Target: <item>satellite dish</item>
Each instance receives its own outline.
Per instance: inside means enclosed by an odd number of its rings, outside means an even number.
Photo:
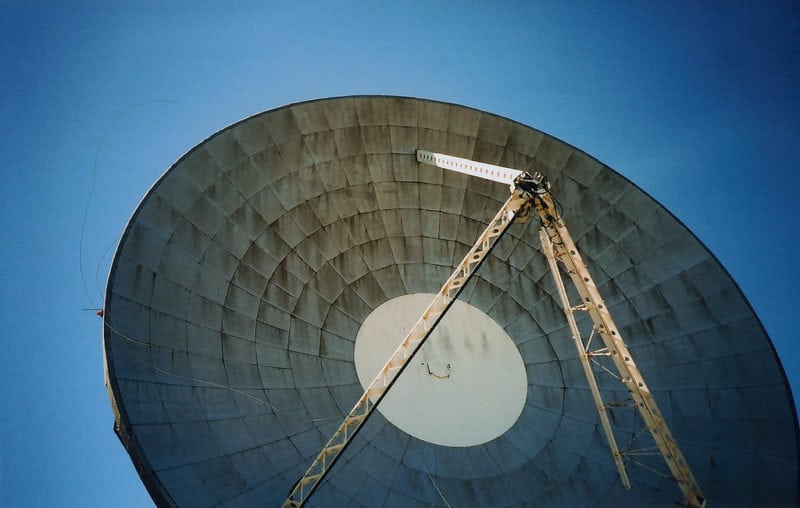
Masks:
[[[793,399],[776,353],[757,317],[730,275],[686,227],[635,185],[590,156],[550,136],[510,120],[462,106],[400,97],[345,97],[291,105],[250,117],[208,138],[173,165],[145,196],[126,228],[111,268],[104,310],[104,334],[107,380],[119,435],[153,499],[162,506],[280,505],[361,395],[383,338],[390,342],[389,330],[419,316],[419,298],[436,293],[508,196],[507,187],[416,162],[419,148],[498,166],[539,171],[548,178],[577,246],[710,505],[792,505],[798,502],[798,428]],[[308,506],[466,506],[573,505],[668,506],[683,497],[660,456],[632,452],[648,446],[640,417],[613,376],[596,373],[612,425],[626,462],[632,490],[621,483],[537,234],[537,220],[510,226],[461,293],[457,317],[405,372],[413,388],[373,414],[308,502]],[[432,399],[415,399],[423,385]],[[492,390],[510,394],[506,405]]]

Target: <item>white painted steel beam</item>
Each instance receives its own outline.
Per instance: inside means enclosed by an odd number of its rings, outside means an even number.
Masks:
[[[441,168],[505,184],[509,186],[513,189],[516,179],[524,173],[523,171],[485,163],[477,162],[466,159],[418,149],[416,152],[417,161],[435,166]]]

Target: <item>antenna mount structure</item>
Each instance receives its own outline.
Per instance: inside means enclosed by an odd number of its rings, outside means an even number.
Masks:
[[[595,403],[601,423],[623,486],[630,490],[631,484],[625,466],[626,452],[620,450],[609,420],[608,405],[602,399],[592,364],[596,357],[609,357],[616,372],[604,368],[621,382],[629,393],[670,472],[683,493],[685,506],[698,508],[706,506],[706,500],[640,372],[597,288],[562,218],[556,202],[551,194],[548,180],[542,175],[417,149],[416,156],[419,162],[508,185],[512,193],[506,201],[389,359],[312,463],[290,492],[284,507],[301,507],[319,484],[426,340],[503,234],[516,221],[524,221],[533,209],[541,220],[540,237],[543,251],[554,279],[565,316]],[[575,312],[587,312],[593,324],[590,336],[584,340],[575,317]],[[559,262],[580,298],[580,302],[570,302]],[[591,342],[596,335],[603,343],[599,349],[591,349]]]

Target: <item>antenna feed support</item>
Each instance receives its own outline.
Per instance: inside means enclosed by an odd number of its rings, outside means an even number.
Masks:
[[[532,176],[529,172],[522,172],[514,181],[514,186],[519,189],[533,196],[542,196],[549,192],[550,186],[550,182],[545,176],[538,172],[534,172]]]

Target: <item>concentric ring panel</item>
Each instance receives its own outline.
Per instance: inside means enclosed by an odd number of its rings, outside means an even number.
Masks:
[[[107,381],[116,417],[116,429],[154,501],[161,506],[279,506],[363,392],[355,359],[356,339],[365,321],[378,307],[405,296],[436,293],[508,196],[508,187],[416,162],[416,148],[546,174],[563,211],[564,220],[711,507],[793,505],[798,501],[798,432],[794,404],[781,364],[758,318],[727,271],[685,226],[632,182],[575,147],[520,123],[467,107],[413,98],[371,96],[326,99],[287,106],[252,116],[211,136],[175,163],[147,193],[125,229],[111,268],[105,303],[104,336]],[[426,440],[424,432],[404,431],[377,410],[310,499],[308,506],[672,506],[683,498],[659,456],[641,455],[627,463],[633,489],[621,485],[539,241],[537,220],[511,225],[459,297],[472,314],[486,316],[486,345],[496,336],[510,342],[487,367],[458,352],[429,354],[422,381],[442,384],[466,378],[475,388],[426,405],[405,401],[406,430],[444,421],[457,428],[490,428],[483,437],[447,445]],[[501,426],[485,425],[498,411],[480,411],[486,401],[469,393],[493,386],[503,373],[504,355],[522,365],[511,386],[519,386],[518,406]],[[596,374],[604,400],[620,402],[608,411],[621,447],[641,439],[642,418],[623,402],[629,395],[610,374]],[[444,402],[470,409],[454,418]]]

